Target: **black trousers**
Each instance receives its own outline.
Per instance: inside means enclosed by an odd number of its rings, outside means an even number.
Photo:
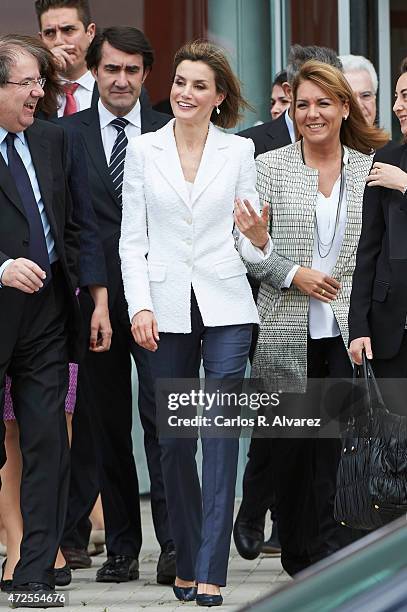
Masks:
[[[245,469],[243,480],[242,502],[239,511],[239,516],[247,520],[262,520],[270,509],[272,518],[275,521],[275,498],[272,481],[272,453],[271,448],[272,440],[269,438],[252,437],[248,454],[248,460]],[[250,363],[252,361],[256,347],[258,336],[258,325],[253,325],[252,341],[249,354]],[[257,300],[260,283],[255,279],[248,276],[254,299],[257,304]]]
[[[298,439],[274,438],[271,445],[272,458],[273,484],[276,496],[276,509],[280,540],[282,548],[282,565],[289,574],[293,575],[317,561],[342,548],[361,535],[335,522],[333,514],[337,469],[340,457],[341,443],[339,438],[314,439],[310,438]],[[309,339],[307,349],[308,378],[352,378],[352,368],[341,337],[316,340]],[[301,403],[301,394],[296,399]]]
[[[57,266],[53,266],[53,277],[45,289],[37,294],[27,295],[15,343],[8,358],[0,363],[0,396],[3,396],[5,374],[8,370],[12,380],[11,391],[15,415],[20,429],[20,444],[23,460],[21,491],[21,509],[23,521],[23,537],[20,550],[21,557],[14,571],[13,581],[14,585],[30,582],[41,582],[54,586],[54,564],[64,525],[68,498],[69,472],[69,449],[64,407],[68,384],[68,358],[66,348],[67,341],[65,328],[66,320],[63,279],[57,270]]]
[[[71,460],[71,469],[68,506],[65,527],[61,544],[65,548],[72,548],[87,549],[91,528],[91,523],[89,517],[100,491],[98,469],[94,439],[91,423],[91,416],[90,403],[93,398],[86,395],[89,390],[86,368],[81,365],[78,372],[77,399],[72,424],[72,440],[70,456]]]
[[[243,480],[243,489],[242,500],[239,512],[239,517],[249,520],[262,520],[269,509],[271,511],[272,519],[275,520],[275,497],[272,480],[273,479],[272,458],[272,448],[273,440],[269,438],[252,437],[248,454],[248,461],[246,465]]]
[[[144,443],[151,485],[151,498],[152,514],[156,536],[162,548],[171,541],[161,466],[161,453],[156,434],[154,390],[146,351],[137,345],[132,338],[124,294],[122,287],[110,312],[113,335],[110,351],[102,354],[87,353],[79,380],[78,410],[82,413],[89,410],[96,457],[98,480],[101,493],[104,514],[107,551],[109,555],[126,555],[138,557],[142,542],[138,478],[134,459],[131,433],[132,420],[131,355],[136,363],[139,381],[139,408],[141,421],[144,431]],[[81,294],[80,299],[82,308],[88,323],[92,312],[92,303],[88,294]],[[81,512],[78,508],[79,531],[84,532],[84,504]],[[71,495],[75,495],[71,483]],[[83,401],[88,405],[84,409]]]

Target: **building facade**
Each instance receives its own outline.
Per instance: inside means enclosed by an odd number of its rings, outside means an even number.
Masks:
[[[174,53],[185,41],[197,38],[208,38],[217,42],[227,49],[234,66],[243,84],[245,95],[255,110],[245,115],[241,128],[269,119],[270,86],[274,74],[284,68],[290,46],[294,43],[324,45],[337,50],[340,54],[353,53],[370,58],[379,73],[379,122],[384,128],[391,129],[392,121],[391,110],[394,86],[401,59],[407,55],[407,3],[403,0],[165,0],[90,0],[94,20],[100,26],[127,24],[136,26],[146,33],[156,50],[156,63],[147,85],[153,104],[167,100],[171,81],[171,64]],[[38,30],[34,9],[34,0],[2,0],[1,31],[34,34]]]
[[[171,81],[171,66],[174,53],[185,41],[197,38],[210,38],[227,49],[234,66],[243,84],[245,95],[255,110],[246,114],[242,128],[269,119],[270,86],[274,74],[285,66],[289,46],[294,43],[330,46],[341,54],[350,53],[365,55],[373,62],[379,75],[379,123],[389,130],[392,124],[391,110],[394,86],[401,59],[407,55],[407,3],[402,0],[116,0],[90,0],[94,20],[100,27],[123,24],[133,25],[143,30],[150,39],[156,51],[156,63],[147,85],[153,104],[167,100]],[[1,31],[33,34],[38,31],[34,9],[34,0],[2,0],[2,14]]]

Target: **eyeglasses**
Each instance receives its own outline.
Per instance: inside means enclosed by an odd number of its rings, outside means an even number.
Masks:
[[[46,82],[46,78],[42,77],[41,77],[37,79],[27,79],[19,82],[7,81],[5,82],[8,84],[12,84],[25,88],[29,89],[27,88],[33,89],[38,85],[42,88],[44,88]]]

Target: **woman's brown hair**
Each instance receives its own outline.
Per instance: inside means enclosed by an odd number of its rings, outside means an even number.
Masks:
[[[294,123],[295,125],[295,111],[299,85],[305,81],[310,81],[326,92],[330,97],[343,103],[348,102],[349,106],[349,114],[347,120],[343,120],[340,132],[340,139],[341,143],[362,153],[369,154],[385,145],[389,139],[388,134],[383,130],[375,126],[371,126],[367,124],[358,103],[348,82],[341,71],[330,65],[314,60],[310,60],[303,65],[293,83],[293,93]]]
[[[242,96],[240,82],[233,72],[225,53],[221,48],[212,43],[202,40],[196,40],[186,44],[178,50],[174,57],[173,74],[174,80],[177,68],[181,62],[186,60],[191,61],[201,61],[211,68],[214,73],[217,92],[225,95],[225,98],[219,108],[220,114],[216,113],[215,108],[211,116],[211,121],[216,125],[223,128],[234,128],[242,116],[242,110],[252,108]]]

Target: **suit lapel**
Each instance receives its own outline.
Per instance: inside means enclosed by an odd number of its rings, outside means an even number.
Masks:
[[[348,163],[345,170],[346,184],[346,204],[347,208],[346,215],[346,223],[343,241],[339,253],[332,275],[335,277],[335,273],[343,270],[349,258],[357,248],[359,240],[361,228],[361,202],[355,190],[355,169],[352,163]]]
[[[118,200],[114,189],[112,180],[108,168],[102,140],[98,110],[96,105],[96,107],[89,109],[89,112],[83,120],[84,125],[83,128],[84,142],[89,155],[93,162],[106,188],[116,205],[121,209],[121,206]]]
[[[35,121],[32,126],[26,130],[25,134],[29,148],[41,194],[41,197],[54,237],[56,237],[57,231],[53,208],[53,177],[51,171],[52,167],[51,160],[51,150],[49,141],[42,136],[42,130]]]
[[[267,138],[266,143],[266,147],[265,151],[272,150],[283,147],[291,143],[291,138],[288,129],[285,117],[285,112],[280,117],[270,123],[266,134]]]
[[[0,153],[0,188],[7,197],[16,207],[21,213],[25,216],[24,208],[16,188],[15,183],[8,169],[8,167],[2,155]]]
[[[145,103],[141,100],[141,132],[142,134],[150,132],[155,131],[157,122],[154,118],[154,116],[152,112],[152,108],[149,104]]]
[[[195,180],[191,198],[191,204],[192,206],[202,193],[215,179],[226,163],[227,157],[222,151],[226,150],[229,146],[222,132],[210,124],[209,130],[202,157]]]
[[[91,108],[93,108],[97,107],[99,98],[99,92],[97,84],[97,82],[95,81],[92,93],[91,104]]]
[[[172,120],[161,129],[155,133],[155,138],[153,144],[153,148],[156,152],[154,156],[154,162],[158,170],[183,201],[189,209],[191,206],[179,157],[173,132],[174,121]]]

